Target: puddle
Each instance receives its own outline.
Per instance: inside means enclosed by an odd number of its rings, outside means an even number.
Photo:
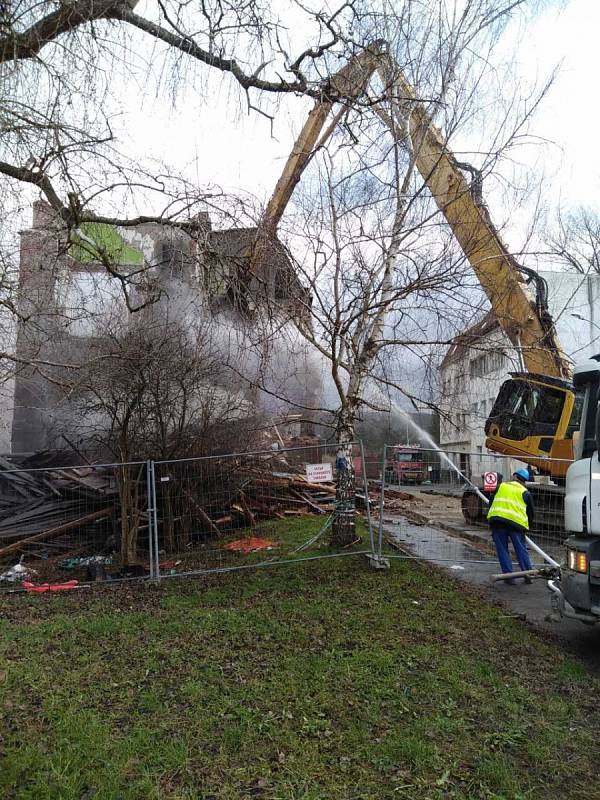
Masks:
[[[402,516],[384,517],[384,529],[388,538],[405,553],[427,561],[452,572],[455,577],[473,584],[489,584],[490,576],[499,571],[499,565],[494,553],[488,553],[446,532],[428,525],[415,525]],[[545,547],[550,555],[559,555],[560,547]]]
[[[493,563],[495,559],[469,544],[445,532],[427,525],[415,525],[402,517],[384,518],[384,528],[388,537],[396,544],[408,553],[441,566],[468,561],[484,561]]]

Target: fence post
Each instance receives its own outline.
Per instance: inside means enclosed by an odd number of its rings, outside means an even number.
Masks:
[[[160,566],[159,547],[158,524],[158,513],[156,489],[156,483],[155,462],[151,460],[150,466],[152,501],[153,523],[154,550],[155,556],[155,577],[158,582],[160,579]]]
[[[152,486],[151,475],[151,461],[147,459],[146,466],[147,492],[147,506],[148,528],[148,545],[149,549],[150,577],[152,580],[155,576],[155,559],[156,557],[154,535],[154,510]]]
[[[383,556],[383,517],[384,503],[385,481],[386,453],[387,444],[384,444],[381,466],[380,500],[379,507],[379,519],[378,536],[377,551],[375,552],[374,542],[372,548],[372,554],[370,558],[370,565],[377,569],[389,569],[391,561]]]
[[[363,444],[362,440],[359,440],[362,473],[363,477],[363,484],[365,496],[365,510],[368,529],[371,552],[371,556],[375,556],[375,549],[373,529],[370,508],[370,501],[368,487],[368,479],[367,475]]]
[[[387,452],[387,444],[384,443],[383,447],[381,467],[381,487],[380,496],[379,517],[378,540],[378,547],[377,552],[379,557],[382,557],[383,541],[383,524],[384,506],[385,492],[386,474]]]

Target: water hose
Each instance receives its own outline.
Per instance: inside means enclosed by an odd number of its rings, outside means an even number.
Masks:
[[[558,568],[561,566],[557,562],[537,545],[529,536],[525,535],[525,542],[549,564],[553,567]],[[478,496],[487,505],[489,505],[490,501],[477,486],[462,473],[456,465],[453,465],[457,473],[462,477],[465,482],[473,488]]]

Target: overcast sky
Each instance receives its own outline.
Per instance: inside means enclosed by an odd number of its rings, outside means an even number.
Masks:
[[[600,49],[598,45],[598,33],[600,29],[600,3],[595,0],[571,0],[562,11],[550,10],[540,16],[533,26],[520,55],[524,71],[547,73],[558,63],[560,69],[547,101],[542,105],[533,128],[538,135],[556,143],[556,147],[546,149],[552,154],[552,166],[558,170],[552,188],[556,198],[566,205],[579,205],[600,206],[600,153],[596,143],[600,117],[597,99],[600,70]],[[552,178],[552,169],[547,172]]]
[[[526,82],[544,81],[558,64],[559,70],[555,82],[531,126],[531,133],[539,138],[540,145],[516,151],[514,156],[545,176],[544,198],[549,205],[560,203],[564,207],[582,204],[598,207],[600,203],[600,152],[596,145],[598,125],[597,77],[600,73],[600,49],[597,42],[600,25],[600,2],[596,0],[572,0],[564,3],[549,3],[528,26],[527,31],[513,26],[506,31],[504,45],[510,49],[513,39],[519,37],[520,45],[517,54],[517,69]],[[212,84],[207,97],[194,90],[181,94],[175,110],[163,101],[157,102],[152,90],[145,95],[140,86],[132,83],[127,87],[129,112],[123,119],[122,133],[129,138],[128,150],[133,154],[142,152],[172,164],[200,185],[214,183],[231,192],[246,191],[264,201],[272,190],[310,105],[305,99],[287,98],[276,111],[272,134],[270,122],[258,114],[240,109],[228,90],[228,81],[218,78]]]

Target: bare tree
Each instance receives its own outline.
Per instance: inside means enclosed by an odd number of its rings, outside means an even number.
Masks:
[[[245,215],[245,198],[225,196],[217,187],[198,185],[166,164],[157,163],[138,153],[128,157],[119,121],[128,104],[126,86],[134,80],[170,103],[186,102],[191,94],[231,96],[233,105],[273,117],[277,109],[277,98],[303,96],[341,98],[340,88],[329,84],[330,64],[360,46],[352,40],[350,27],[357,11],[345,2],[328,14],[295,2],[292,11],[300,25],[292,28],[275,11],[253,0],[243,3],[214,0],[200,4],[166,0],[141,13],[135,0],[43,0],[18,0],[0,5],[0,200],[3,205],[0,248],[0,329],[4,372],[11,378],[16,368],[26,373],[38,370],[47,357],[40,353],[40,339],[47,337],[48,318],[41,329],[40,313],[49,318],[48,309],[40,308],[33,316],[31,300],[20,304],[16,231],[23,227],[23,212],[40,196],[50,205],[61,227],[60,250],[43,264],[48,273],[63,266],[63,256],[75,252],[97,265],[101,265],[122,289],[130,310],[137,310],[158,299],[150,290],[132,299],[146,270],[156,265],[146,261],[133,269],[120,262],[121,248],[110,246],[115,237],[103,235],[108,226],[118,226],[117,236],[148,221],[177,226],[202,240],[196,216],[210,211],[224,223],[253,224]],[[16,335],[26,363],[15,353]]]
[[[333,542],[345,546],[353,537],[354,486],[351,442],[355,440],[357,423],[364,408],[390,410],[390,397],[406,400],[416,408],[436,406],[431,399],[423,396],[423,376],[410,375],[426,357],[432,345],[448,344],[441,331],[452,321],[451,316],[465,310],[454,298],[472,282],[464,258],[442,230],[438,242],[432,239],[430,226],[416,226],[416,216],[401,203],[391,210],[384,198],[378,207],[358,174],[354,176],[354,187],[344,187],[331,159],[324,155],[319,176],[319,195],[306,201],[304,222],[293,227],[308,232],[306,236],[295,235],[298,251],[303,244],[298,268],[310,291],[312,301],[304,316],[295,321],[301,333],[328,365],[338,401],[331,407],[335,417],[335,434],[338,445],[338,508],[349,513],[339,515],[333,530]],[[448,312],[439,311],[447,303]]]
[[[555,225],[546,237],[547,253],[569,270],[584,274],[595,273],[600,274],[600,218],[594,210],[581,207],[567,214],[558,213]]]
[[[477,282],[467,258],[476,258],[478,240],[489,231],[489,216],[483,200],[483,181],[493,179],[494,172],[518,139],[526,139],[527,123],[548,85],[522,103],[514,92],[507,99],[496,93],[497,113],[487,115],[484,144],[466,158],[464,144],[459,159],[447,154],[446,146],[473,136],[473,119],[481,118],[480,106],[498,75],[492,52],[498,32],[515,6],[500,8],[494,3],[476,2],[453,14],[430,5],[422,14],[411,14],[405,5],[382,16],[365,14],[361,26],[387,35],[387,50],[393,54],[371,92],[368,107],[345,106],[336,119],[338,128],[328,141],[323,135],[307,178],[301,218],[288,222],[289,240],[297,255],[298,268],[309,288],[312,301],[296,324],[304,336],[329,363],[337,394],[336,429],[342,478],[338,499],[340,509],[352,509],[354,494],[349,446],[361,407],[384,407],[388,391],[397,398],[402,396],[416,407],[435,404],[402,371],[402,364],[419,359],[427,363],[473,316]],[[466,223],[447,211],[449,188],[440,183],[447,180],[464,187],[451,202],[466,195],[482,224],[467,236],[460,227]],[[347,526],[335,524],[333,543],[346,545],[353,535]],[[440,138],[430,119],[436,118],[442,126],[444,142],[432,150],[430,141]],[[475,304],[480,309],[480,294]]]
[[[330,102],[345,101],[346,84],[329,80],[333,71],[376,36],[386,38],[393,49],[401,45],[412,60],[418,54],[418,71],[429,80],[437,73],[443,102],[452,89],[454,71],[466,48],[472,47],[485,31],[497,32],[498,26],[526,1],[473,0],[460,15],[435,2],[425,2],[416,13],[411,2],[341,3],[330,11],[293,1],[284,15],[254,0],[243,3],[214,0],[198,5],[176,0],[164,0],[140,14],[136,0],[19,1],[3,5],[0,23],[0,90],[2,94],[2,135],[0,141],[0,173],[13,184],[37,187],[70,230],[84,222],[95,221],[131,226],[146,220],[181,221],[207,192],[161,169],[145,167],[122,156],[108,107],[117,115],[124,102],[119,93],[130,76],[150,77],[144,55],[151,57],[159,78],[176,100],[181,87],[206,86],[211,74],[226,76],[250,108],[272,117],[275,110],[269,98],[300,95]],[[137,207],[135,194],[144,195],[144,205],[163,204],[156,214],[112,214],[108,208]]]
[[[244,424],[239,416],[252,417],[253,409],[223,367],[223,347],[215,339],[210,318],[195,323],[176,317],[150,318],[148,314],[124,320],[122,308],[116,307],[112,314],[99,319],[94,334],[72,343],[71,369],[54,370],[53,379],[62,386],[63,398],[55,412],[55,429],[81,456],[119,461],[119,484],[121,512],[121,553],[123,564],[136,563],[136,547],[140,518],[140,486],[129,465],[133,461],[152,459],[165,460],[211,454],[231,445],[234,423],[237,448],[243,447]],[[171,549],[174,544],[174,523],[167,497],[165,503],[164,544]]]
[[[206,88],[214,73],[232,82],[222,92],[237,86],[236,97],[246,100],[247,107],[272,117],[274,110],[267,98],[289,95],[341,98],[340,88],[328,83],[330,59],[347,57],[357,46],[349,37],[356,10],[345,2],[328,14],[294,2],[293,12],[308,31],[306,36],[293,35],[276,11],[253,0],[244,3],[215,1],[199,4],[168,0],[149,8],[146,14],[138,13],[136,0],[76,0],[72,2],[21,0],[2,6],[0,25],[0,90],[2,94],[2,133],[0,139],[0,172],[11,186],[28,185],[39,190],[70,230],[92,221],[129,226],[146,221],[180,222],[193,215],[191,211],[211,193],[162,167],[126,158],[114,132],[114,121],[124,106],[124,84],[133,77],[167,88],[172,100],[187,89]],[[156,212],[120,213],[110,209],[135,209],[141,205],[157,208]]]

